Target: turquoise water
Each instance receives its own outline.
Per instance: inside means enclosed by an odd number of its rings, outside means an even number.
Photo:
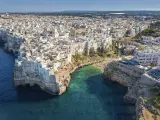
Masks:
[[[40,90],[39,87],[31,87],[33,88],[26,87],[15,89],[12,85],[12,74],[14,62],[14,57],[11,55],[6,53],[0,48],[0,65],[1,63],[0,70],[0,120],[131,120],[134,118],[131,116],[135,115],[135,106],[124,103],[123,97],[127,90],[126,88],[120,85],[109,82],[104,82],[101,77],[101,70],[92,66],[87,66],[79,69],[75,71],[72,75],[72,79],[69,87],[65,93],[61,96],[53,97],[46,93]]]

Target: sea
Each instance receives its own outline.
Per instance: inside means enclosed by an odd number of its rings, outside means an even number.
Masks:
[[[0,48],[0,120],[135,120],[135,105],[124,103],[123,96],[127,93],[127,88],[117,83],[113,83],[109,81],[105,82],[102,78],[102,70],[91,65],[80,68],[75,71],[71,76],[71,81],[69,86],[66,92],[60,96],[52,96],[47,93],[43,91],[37,86],[32,87],[28,86],[22,86],[16,89],[13,85],[13,80],[12,76],[14,68],[14,62],[15,58],[14,55],[8,53],[3,50],[3,48]]]

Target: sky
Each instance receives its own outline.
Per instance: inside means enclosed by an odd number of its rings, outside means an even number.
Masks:
[[[47,12],[66,11],[75,10],[79,11],[84,10],[84,11],[88,10],[95,11],[113,11],[132,10],[160,10],[160,0],[0,0],[0,12]]]

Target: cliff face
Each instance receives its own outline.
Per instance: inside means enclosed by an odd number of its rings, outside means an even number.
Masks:
[[[115,81],[123,85],[128,87],[128,91],[124,97],[124,99],[125,101],[136,105],[136,116],[137,120],[160,120],[160,115],[159,113],[155,113],[156,110],[153,110],[152,105],[152,104],[148,102],[149,100],[148,101],[150,94],[149,96],[150,87],[142,84],[140,82],[141,78],[138,78],[125,73],[118,69],[118,62],[116,61],[114,61],[105,66],[104,73],[104,79],[106,80],[110,80]]]
[[[88,57],[86,57],[86,59],[82,61],[83,60],[77,60],[79,61],[72,60],[72,63],[67,64],[63,66],[59,69],[57,70],[59,71],[54,74],[56,78],[56,80],[59,85],[59,95],[60,95],[65,92],[68,86],[69,86],[70,80],[70,74],[74,72],[77,69],[86,65],[91,65],[91,64],[97,67],[103,68],[105,63],[110,61],[113,59],[107,59],[96,57],[93,58],[92,56],[92,58]]]
[[[35,84],[39,85],[41,89],[48,92],[53,95],[58,94],[59,90],[57,80],[56,82],[56,77],[54,75],[50,75],[48,71],[41,67],[41,64],[34,62],[29,61],[25,59],[20,60],[20,62],[17,58],[15,61],[14,74],[13,75],[14,79],[14,83],[15,87],[21,85],[23,85],[30,84],[28,85],[33,86]]]
[[[15,64],[13,73],[14,83],[15,87],[20,85],[24,85],[28,84],[32,87],[35,83],[36,84],[43,90],[53,95],[56,95],[60,93],[63,86],[61,86],[61,81],[57,79],[55,75],[53,75],[52,71],[44,64],[42,64],[36,60],[37,59],[32,56],[32,51],[29,43],[27,43],[25,39],[18,37],[8,33],[7,31],[0,31],[1,42],[2,41],[4,41],[5,45],[4,44],[4,49],[9,52],[11,52],[16,56],[15,60]],[[64,80],[65,79],[61,80],[64,81]]]
[[[110,63],[107,65],[106,66],[104,70],[104,78],[107,80],[111,80],[119,83],[123,85],[128,87],[128,91],[126,95],[125,94],[124,98],[127,102],[134,103],[135,103],[137,98],[140,94],[139,89],[135,89],[135,88],[139,88],[140,87],[139,84],[138,80],[139,78],[134,77],[127,74],[118,69],[117,68],[118,64],[117,61],[113,61],[115,62]],[[106,79],[107,78],[109,79]]]
[[[5,31],[1,31],[0,29],[0,34],[1,40],[3,40],[5,44],[4,46],[5,50],[11,52],[16,56],[14,69],[13,74],[15,88],[16,87],[20,85],[24,85],[28,84],[31,86],[37,85],[43,90],[53,95],[60,95],[65,92],[70,82],[70,73],[74,72],[77,68],[85,65],[97,63],[98,62],[103,60],[91,60],[91,59],[83,61],[77,62],[72,61],[72,63],[63,63],[59,69],[57,66],[59,64],[54,64],[57,69],[57,72],[51,70],[53,69],[47,64],[45,62],[49,63],[47,60],[42,64],[43,63],[36,61],[43,58],[40,56],[35,58],[33,54],[34,52],[34,48],[31,48],[31,44],[24,39],[10,34]],[[50,63],[51,65],[53,64],[51,63]]]
[[[151,104],[147,99],[143,97],[139,97],[137,100],[136,105],[136,111],[137,119],[140,120],[160,120],[160,115],[159,111],[155,108]]]

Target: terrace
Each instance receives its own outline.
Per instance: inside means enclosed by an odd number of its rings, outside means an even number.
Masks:
[[[133,66],[140,69],[147,71],[151,68],[143,66],[142,66],[137,62],[133,60],[123,60],[119,62],[128,66]]]
[[[148,75],[149,75],[159,81],[160,81],[160,69],[154,69],[150,71],[149,70]]]
[[[131,60],[122,60],[124,61],[119,61],[122,63],[127,65],[131,65],[134,66],[139,65],[139,63],[135,61]]]

